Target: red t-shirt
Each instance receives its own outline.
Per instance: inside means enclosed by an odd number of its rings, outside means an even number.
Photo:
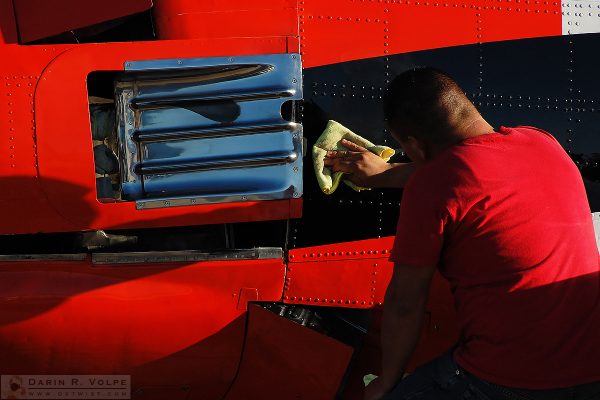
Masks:
[[[600,284],[599,257],[590,210],[581,176],[573,162],[555,139],[546,132],[530,127],[501,128],[496,132],[468,139],[443,151],[416,171],[407,184],[403,194],[395,244],[390,259],[396,263],[415,266],[438,266],[441,273],[451,284],[461,332],[458,346],[454,354],[457,363],[475,376],[493,383],[516,388],[545,389],[571,386],[600,380]]]

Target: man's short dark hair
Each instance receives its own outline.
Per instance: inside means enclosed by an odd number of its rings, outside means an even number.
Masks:
[[[455,80],[445,73],[434,68],[424,67],[408,70],[400,74],[389,84],[384,97],[384,115],[391,130],[403,139],[411,135],[420,140],[447,140],[451,130],[456,123],[477,111]]]

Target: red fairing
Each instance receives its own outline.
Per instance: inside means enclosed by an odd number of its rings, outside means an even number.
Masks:
[[[480,0],[471,2],[459,1],[429,1],[395,0],[378,1],[340,0],[335,1],[299,0],[299,16],[301,47],[305,68],[359,59],[451,46],[534,37],[561,35],[561,2],[538,1],[503,2]]]
[[[281,399],[294,399],[329,400],[335,397],[352,356],[353,349],[331,338],[308,329],[298,324],[280,317],[273,313],[255,305],[249,305],[247,333],[240,369],[234,384],[224,400],[242,399],[246,400]]]
[[[205,399],[221,399],[235,377],[242,349],[247,301],[276,301],[280,299],[285,269],[281,260],[246,260],[187,263],[97,265],[87,261],[40,262],[0,262],[0,290],[2,294],[0,320],[0,353],[3,359],[0,374],[132,374],[132,385],[150,394],[158,390],[167,390],[164,399],[180,393],[182,386],[193,384]]]
[[[246,0],[210,1],[184,0],[155,0],[154,12],[157,28],[158,38],[164,39],[219,38],[230,37],[289,37],[298,35],[298,17],[297,0],[257,0],[250,3]]]
[[[294,204],[301,203],[301,199],[260,202],[229,203],[137,211],[134,202],[101,203],[97,199],[87,94],[87,77],[90,72],[123,70],[125,61],[132,60],[189,57],[286,53],[288,44],[285,37],[276,39],[249,38],[78,45],[42,46],[8,46],[2,49],[6,61],[0,65],[0,76],[4,76],[3,94],[8,106],[8,118],[0,118],[0,129],[9,134],[0,136],[0,142],[8,152],[8,156],[0,166],[0,174],[6,187],[11,189],[0,192],[0,204],[7,213],[0,227],[0,234],[72,231],[118,228],[136,228],[298,218],[302,209]]]
[[[246,1],[239,0],[224,2],[199,2],[192,0],[157,0],[155,13],[160,37],[166,39],[250,36],[294,36],[299,32],[304,68],[406,52],[452,46],[525,38],[561,35],[561,6],[559,1],[541,1],[505,2],[478,0],[470,3],[463,0],[445,1],[380,0],[376,1],[342,0],[325,1],[317,0],[298,0],[296,17],[296,1],[287,0],[279,2],[264,0],[252,3],[251,8]]]
[[[89,26],[148,10],[152,7],[152,0],[103,0],[98,2],[73,0],[13,0],[20,38],[20,42],[26,43],[72,30]]]

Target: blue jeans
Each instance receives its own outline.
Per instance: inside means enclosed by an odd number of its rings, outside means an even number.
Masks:
[[[528,390],[504,387],[487,382],[475,377],[458,366],[452,356],[452,351],[416,369],[414,373],[404,379],[389,393],[385,396],[383,400],[600,400],[600,382],[587,384],[568,388],[545,390]]]

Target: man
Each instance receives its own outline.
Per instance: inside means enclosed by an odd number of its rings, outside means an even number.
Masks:
[[[530,399],[600,399],[600,283],[599,258],[590,211],[581,177],[576,167],[559,144],[550,134],[532,127],[500,128],[494,130],[479,113],[455,81],[444,73],[428,67],[404,72],[391,83],[384,99],[384,112],[391,133],[414,163],[387,165],[363,149],[346,142],[349,152],[330,152],[327,164],[346,173],[357,185],[376,187],[405,186],[395,242],[390,259],[396,264],[385,298],[382,326],[382,369],[379,377],[366,388],[365,399]],[[419,337],[431,279],[436,267],[451,284],[460,328],[460,339],[455,348],[447,354],[419,368],[405,379],[401,379]]]

